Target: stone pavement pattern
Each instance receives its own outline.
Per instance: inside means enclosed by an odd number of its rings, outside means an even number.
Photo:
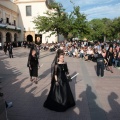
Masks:
[[[11,59],[1,51],[0,52],[0,76],[4,78],[2,78],[2,83],[4,95],[5,100],[13,102],[13,107],[7,110],[9,120],[120,120],[120,70],[114,67],[114,73],[110,73],[109,71],[105,71],[105,76],[102,78],[96,76],[96,63],[91,62],[87,62],[81,59],[65,57],[66,62],[67,61],[70,73],[72,76],[77,73],[80,74],[74,78],[72,82],[70,82],[71,89],[73,93],[76,102],[76,106],[62,113],[51,111],[43,107],[43,104],[48,94],[50,88],[51,76],[50,71],[51,71],[50,67],[53,59],[55,55],[54,53],[42,51],[40,61],[40,65],[43,64],[43,65],[39,70],[39,81],[37,85],[30,82],[29,77],[29,72],[27,66],[27,62],[29,50],[22,48],[14,48],[14,57],[15,58]]]

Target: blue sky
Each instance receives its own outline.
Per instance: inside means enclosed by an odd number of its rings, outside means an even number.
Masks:
[[[95,18],[108,18],[113,19],[120,16],[120,0],[72,0],[72,1],[75,5],[76,6],[80,6],[80,12],[85,14],[87,18],[89,21]],[[56,0],[56,2],[62,3],[63,6],[66,10],[66,12],[71,12],[73,9],[73,4],[71,4],[70,0]]]

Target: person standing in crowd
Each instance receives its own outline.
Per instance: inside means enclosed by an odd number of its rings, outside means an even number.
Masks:
[[[104,75],[104,58],[101,53],[99,53],[97,59],[97,76],[100,76],[100,74],[102,78]]]
[[[112,74],[113,72],[113,71],[112,67],[114,55],[113,51],[113,47],[111,45],[107,51],[106,55],[106,59],[108,63],[107,70],[111,72]]]
[[[84,57],[84,48],[82,47],[81,46],[80,51],[79,57],[82,58]]]
[[[118,66],[120,70],[120,50],[118,53],[118,58],[117,56],[118,62]]]
[[[102,49],[101,52],[103,53],[101,53],[104,59],[104,71],[107,67],[108,63],[106,59],[106,49]]]
[[[67,64],[67,63],[64,62],[64,55],[60,50],[59,54],[60,53],[59,55],[57,51],[58,56],[57,54],[55,58],[55,59],[53,63],[54,63],[54,67],[50,70],[52,70],[51,73],[52,73],[51,86],[50,91],[46,100],[44,103],[44,107],[57,112],[63,112],[67,110],[69,108],[75,106],[75,102],[70,88],[68,78],[67,80],[67,75],[69,75]]]
[[[41,45],[41,41],[40,37],[37,37],[35,43],[34,48],[36,51],[36,53],[39,60],[40,52]]]
[[[7,52],[7,44],[5,42],[3,47],[4,51],[5,55]]]
[[[8,47],[9,55],[10,58],[13,58],[13,47],[11,43],[12,42],[8,43]]]
[[[95,47],[94,52],[92,60],[93,62],[97,62],[97,58],[99,53],[98,54],[98,49],[96,48]]]
[[[23,43],[24,48],[26,48],[27,44],[26,40],[25,42],[24,40]]]
[[[117,67],[118,61],[118,53],[116,49],[114,47],[113,56],[113,61],[114,67]]]
[[[33,82],[34,81],[36,85],[38,83],[37,76],[38,78],[38,73],[39,63],[36,53],[37,52],[33,49],[30,53],[28,59],[28,64],[30,76],[30,81]],[[34,77],[34,78],[33,79],[33,77]]]
[[[101,44],[98,40],[98,44],[97,47],[98,51],[101,51]]]

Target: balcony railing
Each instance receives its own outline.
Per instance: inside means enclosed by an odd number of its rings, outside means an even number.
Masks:
[[[13,24],[9,23],[5,23],[3,19],[1,22],[0,20],[0,28],[7,29],[16,30],[21,31],[21,28]]]

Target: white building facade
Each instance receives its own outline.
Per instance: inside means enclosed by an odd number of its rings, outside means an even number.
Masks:
[[[46,0],[14,0],[13,2],[10,0],[1,0],[0,3],[0,38],[0,42],[10,42],[17,41],[27,41],[31,42],[36,40],[36,39],[40,38],[41,42],[44,43],[48,42],[49,43],[55,42],[61,41],[65,39],[61,36],[59,36],[59,39],[56,35],[52,35],[51,37],[48,37],[50,33],[44,33],[46,34],[38,33],[38,32],[35,28],[35,26],[33,22],[32,22],[35,16],[36,17],[38,15],[44,16],[46,14],[44,14],[47,10],[51,10],[47,7],[46,2]]]
[[[0,0],[0,43],[4,44],[2,43],[6,42],[17,41],[20,41],[20,34],[21,30],[19,26],[18,20],[19,12],[18,14],[18,9],[17,5],[13,3],[8,0]]]

